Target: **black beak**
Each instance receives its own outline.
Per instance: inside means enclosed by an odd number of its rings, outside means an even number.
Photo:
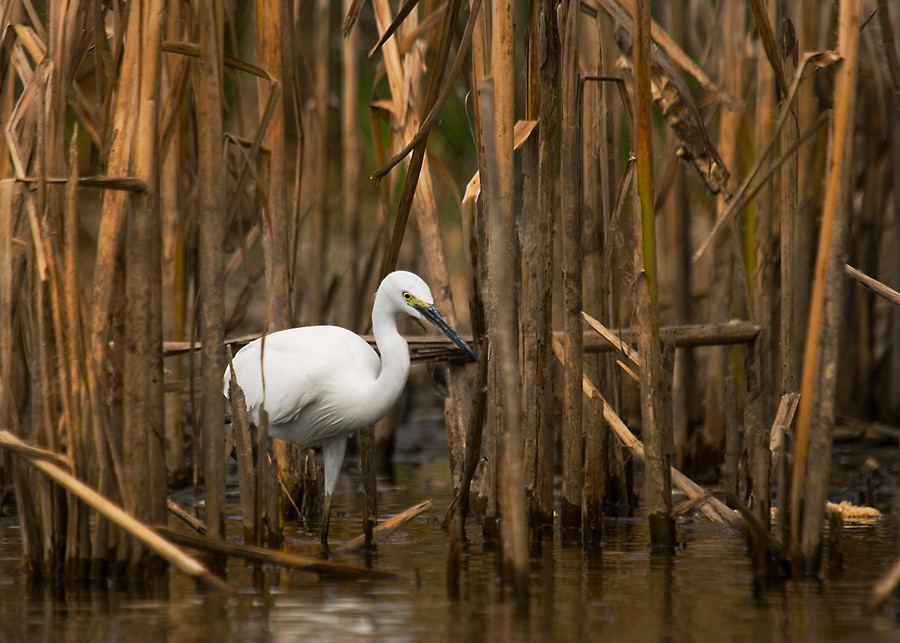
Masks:
[[[422,315],[474,361],[478,363],[478,358],[473,350],[453,328],[434,306],[428,306],[416,307]]]

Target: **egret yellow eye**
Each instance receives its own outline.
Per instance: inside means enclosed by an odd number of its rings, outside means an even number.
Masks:
[[[408,302],[412,300],[412,295],[408,292],[403,292],[403,296],[404,300]]]

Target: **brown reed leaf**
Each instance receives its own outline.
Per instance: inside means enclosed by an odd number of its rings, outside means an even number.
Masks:
[[[348,10],[346,15],[342,24],[342,34],[344,38],[347,38],[352,30],[357,20],[360,11],[365,0],[352,0],[352,4]]]
[[[272,81],[273,79],[267,71],[257,66],[227,54],[223,54],[222,61],[224,65],[260,78]],[[187,42],[165,41],[162,44],[162,50],[167,53],[173,53],[200,59],[201,55],[199,45]]]
[[[381,35],[379,39],[369,52],[370,59],[394,33],[410,13],[417,5],[419,0],[406,0],[400,7],[397,14]]]
[[[150,190],[146,180],[134,177],[95,176],[91,177],[76,177],[75,181],[78,188],[91,188],[129,192],[146,193]],[[40,180],[52,185],[63,185],[69,183],[71,179],[56,177],[48,177],[41,179],[35,177],[23,176],[15,179],[21,183],[36,184]]]
[[[775,78],[782,95],[786,94],[788,90],[784,69],[775,39],[774,33],[763,0],[748,0],[753,13],[759,35],[761,40],[767,57],[775,75]]]

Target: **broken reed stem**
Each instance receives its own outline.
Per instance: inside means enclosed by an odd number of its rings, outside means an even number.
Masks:
[[[48,460],[46,455],[36,456],[32,450],[27,456],[21,448],[28,446],[8,431],[2,430],[0,434],[0,447],[7,448],[27,460],[30,464],[67,491],[73,494],[137,539],[154,552],[169,562],[177,569],[191,576],[199,582],[216,589],[225,590],[229,589],[228,585],[196,560],[182,552],[124,510],[105,498],[76,478]],[[51,452],[49,459],[55,459]]]
[[[850,277],[869,289],[876,294],[895,305],[900,306],[900,293],[877,280],[867,275],[861,271],[849,265],[845,265],[844,270]]]
[[[778,502],[782,510],[777,513],[774,529],[774,535],[780,542],[785,542],[786,517],[788,512],[787,503],[789,492],[789,467],[786,459],[787,447],[787,436],[799,402],[799,392],[789,392],[782,396],[776,416],[770,431],[768,448],[771,459],[770,475],[774,480]]]
[[[171,499],[167,499],[167,510],[201,535],[206,532],[206,526],[202,521],[190,514],[173,501]]]
[[[388,572],[377,571],[364,567],[310,557],[259,547],[231,542],[198,535],[179,532],[162,526],[157,526],[153,529],[160,539],[219,555],[236,557],[265,564],[270,564],[318,574],[321,578],[344,579],[390,579],[396,576]]]
[[[374,524],[370,533],[364,533],[332,549],[336,552],[344,552],[357,550],[364,547],[368,547],[384,540],[404,525],[430,508],[433,504],[431,500],[426,500],[395,515],[379,524]]]

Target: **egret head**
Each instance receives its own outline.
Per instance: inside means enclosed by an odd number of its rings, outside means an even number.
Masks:
[[[395,271],[386,276],[379,287],[376,297],[385,295],[396,309],[405,313],[418,320],[426,320],[432,324],[475,361],[478,361],[474,351],[450,325],[433,304],[433,297],[429,287],[422,279],[413,273],[405,271]]]

